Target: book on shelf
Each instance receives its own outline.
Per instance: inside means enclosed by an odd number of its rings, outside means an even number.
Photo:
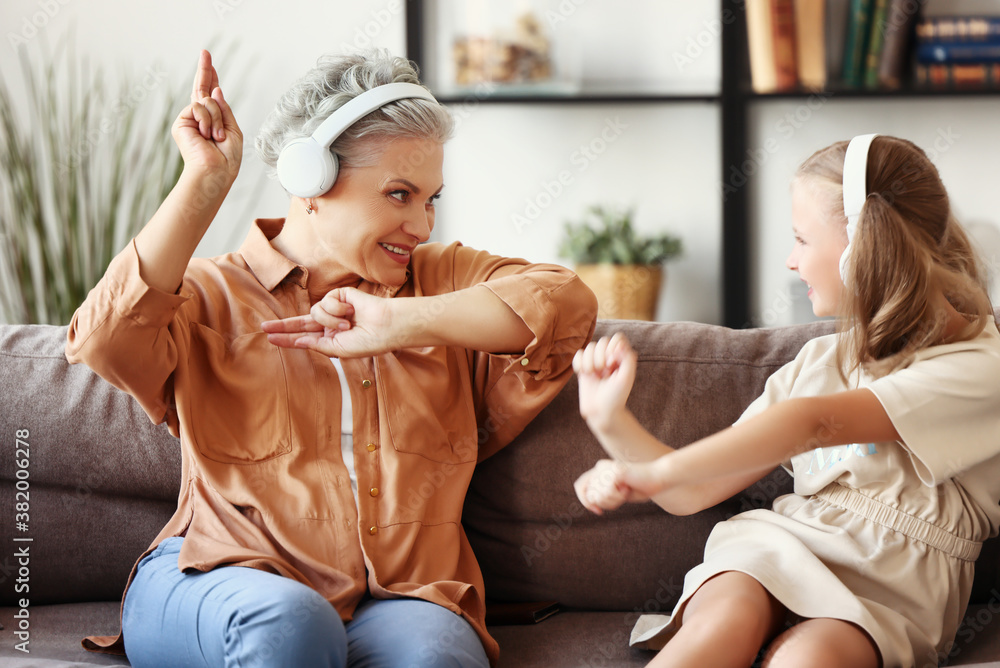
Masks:
[[[865,50],[865,59],[862,67],[863,71],[863,84],[865,88],[876,89],[879,85],[878,76],[879,64],[887,22],[888,0],[874,0],[869,21],[868,40]]]
[[[944,90],[995,89],[1000,88],[1000,16],[968,15],[939,15],[921,18],[916,27],[916,44],[914,50],[914,84],[920,87]]]
[[[795,0],[794,6],[795,52],[798,81],[802,87],[811,90],[825,90],[827,83],[826,15],[826,0]]]
[[[745,0],[751,81],[754,92],[763,94],[796,90],[836,90],[840,89],[897,90],[914,74],[913,83],[920,87],[948,88],[997,87],[1000,59],[1000,16],[922,15],[924,4],[911,0]]]
[[[894,90],[901,88],[907,68],[913,42],[913,35],[919,16],[920,5],[908,0],[889,0],[884,27],[883,42],[877,69],[877,87],[881,89]]]
[[[915,55],[917,63],[952,63],[971,64],[1000,62],[1000,36],[995,41],[985,42],[920,42],[916,49]]]
[[[863,82],[865,62],[867,51],[874,0],[851,0],[847,29],[845,36],[845,42],[842,79],[845,86],[851,88],[860,88]]]
[[[747,41],[748,41],[752,89],[758,93],[768,93],[795,89],[798,82],[795,41],[794,0],[746,0]]]
[[[827,69],[827,82],[832,83],[841,83],[844,66],[845,40],[849,21],[851,0],[826,0],[826,13],[825,38]]]
[[[961,90],[994,89],[1000,87],[1000,63],[975,63],[971,64],[957,63],[935,63],[929,64],[919,63],[914,66],[914,84],[919,87],[940,90]]]
[[[921,18],[916,27],[916,34],[918,39],[923,42],[937,41],[944,42],[987,41],[993,39],[1000,39],[1000,16],[934,16]]]

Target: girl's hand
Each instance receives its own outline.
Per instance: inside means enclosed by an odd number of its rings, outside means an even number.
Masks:
[[[211,185],[221,191],[228,190],[237,176],[241,163],[243,148],[243,136],[230,107],[219,86],[218,74],[213,66],[210,53],[202,49],[191,95],[191,103],[180,112],[172,127],[172,135],[184,161],[185,169],[196,170],[199,174],[220,179],[220,181]]]
[[[626,495],[619,487],[619,478],[625,465],[620,462],[608,459],[602,459],[597,462],[594,467],[581,475],[574,483],[575,492],[582,505],[588,510],[601,516],[605,510],[615,510],[627,501]]]
[[[397,349],[394,339],[390,334],[392,330],[393,314],[391,300],[370,295],[354,288],[338,288],[331,291],[312,307],[309,315],[269,321],[262,323],[262,330],[268,333],[268,341],[277,346],[311,349],[331,357],[357,357],[373,355]]]
[[[586,509],[599,515],[605,510],[613,510],[628,502],[645,502],[655,495],[665,491],[670,487],[664,471],[667,455],[651,462],[631,464],[607,459],[599,460],[593,468],[582,475],[575,481],[574,486],[577,496]]]
[[[610,338],[602,337],[599,341],[590,343],[576,354],[573,361],[573,367],[578,376],[581,414],[592,429],[602,429],[612,421],[617,413],[625,410],[625,404],[635,379],[637,356],[624,335],[617,333]]]

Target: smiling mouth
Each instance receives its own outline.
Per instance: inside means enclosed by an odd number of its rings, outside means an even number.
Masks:
[[[409,255],[409,251],[406,249],[388,244],[384,243],[379,243],[380,246],[395,254],[405,257]]]

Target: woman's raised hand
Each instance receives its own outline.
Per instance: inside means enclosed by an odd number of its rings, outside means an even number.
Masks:
[[[625,409],[625,404],[635,379],[637,356],[624,335],[617,333],[611,337],[603,337],[598,341],[589,343],[585,348],[577,352],[573,361],[573,367],[578,376],[580,407],[581,414],[592,428],[601,428],[614,418],[618,411]]]
[[[243,136],[230,107],[219,86],[218,74],[212,63],[211,54],[206,50],[202,50],[192,90],[190,104],[182,110],[172,126],[172,134],[184,161],[185,168],[196,171],[204,176],[220,177],[223,181],[215,185],[226,191],[238,175],[243,151]]]

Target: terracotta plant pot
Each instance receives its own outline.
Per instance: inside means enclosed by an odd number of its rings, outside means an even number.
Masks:
[[[660,265],[634,265],[589,264],[576,266],[575,271],[588,287],[592,289],[598,300],[598,318],[611,319],[655,320],[656,309],[663,276],[663,271]]]

